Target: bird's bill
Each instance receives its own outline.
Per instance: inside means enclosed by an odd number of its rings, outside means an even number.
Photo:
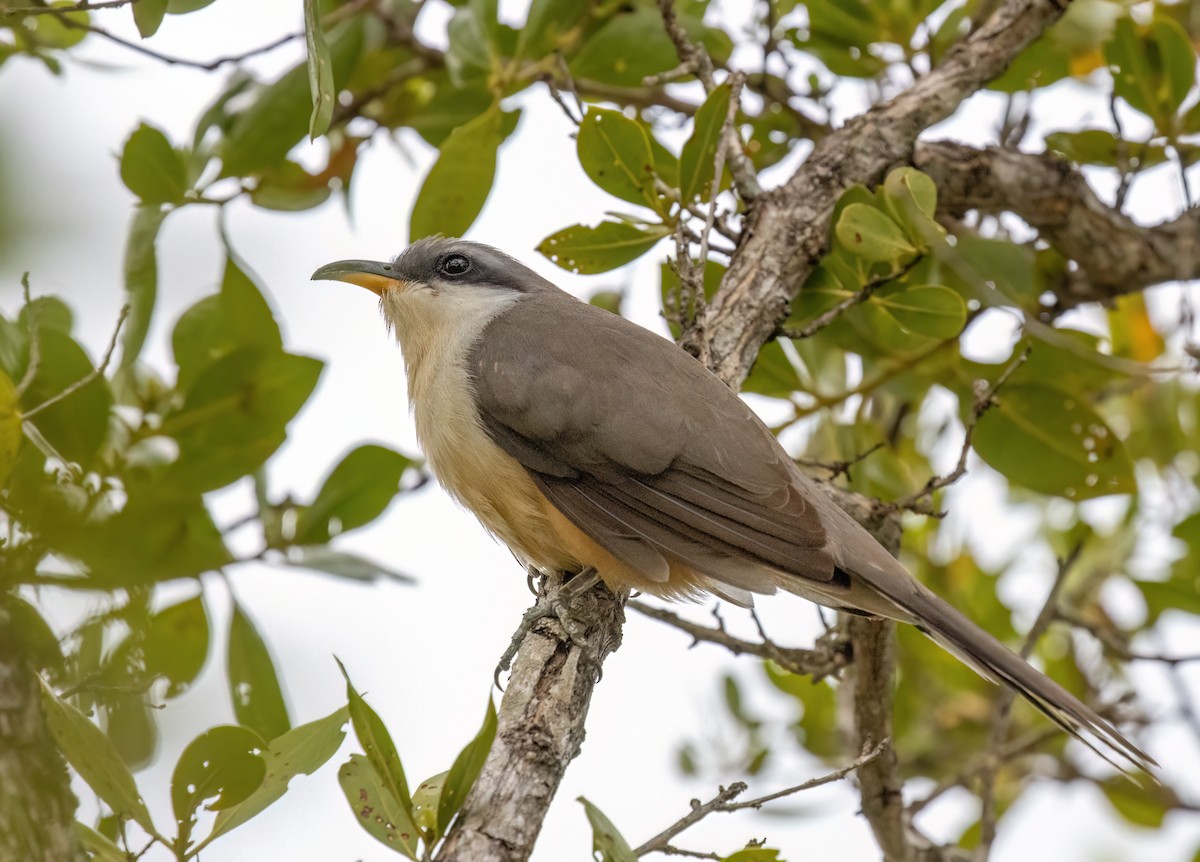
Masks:
[[[381,296],[386,288],[401,288],[407,285],[405,281],[396,277],[393,266],[389,263],[361,260],[342,260],[321,267],[313,273],[310,280],[337,280],[361,286]]]

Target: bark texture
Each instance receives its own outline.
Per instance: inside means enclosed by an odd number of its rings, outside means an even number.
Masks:
[[[83,858],[75,843],[72,827],[77,801],[71,791],[66,765],[50,736],[42,716],[37,676],[26,660],[0,637],[0,859],[24,862],[68,862]]]
[[[527,859],[539,834],[544,816],[569,764],[581,747],[589,705],[603,659],[619,646],[624,615],[624,600],[600,584],[571,603],[572,614],[584,630],[577,645],[553,616],[539,621],[523,639],[500,707],[496,739],[484,767],[437,857],[438,862],[512,862]],[[548,601],[545,591],[537,602],[543,607]]]

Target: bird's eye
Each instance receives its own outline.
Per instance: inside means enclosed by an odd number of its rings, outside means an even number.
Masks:
[[[439,269],[443,275],[454,277],[462,275],[468,272],[471,268],[471,263],[467,257],[459,254],[453,254],[446,257],[441,263]]]

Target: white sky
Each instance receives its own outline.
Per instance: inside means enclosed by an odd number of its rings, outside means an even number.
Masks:
[[[295,724],[325,715],[345,701],[335,652],[389,726],[413,781],[443,770],[477,728],[497,658],[530,599],[519,566],[437,488],[431,486],[398,502],[379,523],[339,543],[419,577],[419,586],[354,586],[317,575],[250,564],[233,572],[233,587],[273,648]],[[96,66],[71,65],[63,78],[53,78],[39,63],[17,58],[0,68],[0,157],[28,203],[28,243],[14,259],[0,260],[0,308],[16,311],[19,273],[30,269],[36,294],[62,294],[77,312],[77,333],[97,352],[106,340],[122,300],[121,259],[133,199],[118,180],[116,157],[127,134],[143,119],[162,127],[178,143],[189,139],[195,118],[226,77],[158,64],[92,38],[83,52]],[[346,449],[370,440],[415,453],[399,352],[386,335],[372,296],[351,286],[308,282],[317,265],[341,258],[384,258],[403,248],[409,211],[433,152],[407,132],[399,149],[380,139],[362,159],[354,181],[353,224],[338,203],[298,215],[264,212],[238,202],[228,212],[231,240],[265,285],[290,349],[328,362],[315,397],[295,422],[271,472],[273,492],[307,497]],[[587,739],[550,811],[535,860],[587,859],[591,837],[577,795],[599,804],[635,846],[686,812],[690,797],[708,798],[737,774],[683,780],[674,765],[679,742],[721,734],[720,676],[736,668],[755,707],[786,723],[786,700],[769,696],[758,665],[705,645],[689,651],[682,634],[631,614],[622,648],[608,661],[592,707]],[[627,306],[640,322],[656,326],[658,253],[614,274],[571,277],[532,251],[543,236],[574,222],[594,223],[619,203],[588,183],[575,161],[572,129],[539,87],[519,99],[526,115],[501,154],[496,188],[469,236],[505,249],[566,289],[584,295],[605,287],[629,287]],[[1124,826],[1090,785],[1032,789],[1003,823],[993,859],[1003,862],[1067,859],[1190,859],[1200,838],[1198,818],[1172,815],[1159,835]],[[319,773],[295,780],[287,797],[253,822],[214,843],[203,859],[383,860],[395,857],[357,826],[336,782],[336,772],[353,741]],[[801,816],[713,816],[678,841],[684,846],[731,852],[750,838],[766,838],[789,859],[875,860],[879,856],[850,785],[843,784],[808,792],[788,806]],[[216,287],[221,261],[213,209],[197,207],[170,216],[160,240],[160,297],[146,358],[169,368],[168,335],[179,312]],[[200,13],[167,20],[150,45],[166,53],[201,59],[247,50],[301,26],[300,3],[260,0],[252,8],[225,0]],[[169,773],[183,744],[211,725],[231,721],[218,645],[198,686],[158,714],[166,741],[157,763],[137,777],[161,830],[170,827]],[[954,530],[969,522],[999,525],[980,552],[1003,558],[1033,532],[1031,514],[1004,511],[998,483],[980,471],[951,500]],[[782,641],[806,645],[818,631],[816,611],[800,599],[784,597],[759,604],[768,628]],[[1170,728],[1151,737],[1151,751],[1200,796],[1196,742]],[[928,812],[921,824],[935,837],[949,840],[974,819],[973,799],[962,794]],[[1104,106],[1068,86],[1053,101],[1053,129],[1103,120]],[[991,141],[996,99],[973,100],[953,126],[954,136],[979,143]],[[1133,199],[1141,215],[1151,222],[1176,212],[1180,196],[1168,177]],[[765,793],[827,771],[809,760],[787,763],[751,783],[751,794]],[[215,634],[226,631],[227,609],[221,583],[206,580]],[[991,335],[975,337],[973,351],[1002,358],[1009,339],[1000,321]],[[247,509],[250,492],[238,488],[218,495],[217,508],[228,519]],[[127,9],[96,15],[95,23],[136,40]],[[1028,609],[1040,605],[1048,569],[1024,579],[1033,595],[1004,597]],[[271,74],[300,59],[296,43],[256,65]],[[86,606],[77,596],[59,598],[58,621],[68,620]],[[747,619],[728,607],[724,615],[744,631]],[[520,20],[518,2],[503,4],[506,18]],[[1140,674],[1156,691],[1164,689],[1152,670]]]

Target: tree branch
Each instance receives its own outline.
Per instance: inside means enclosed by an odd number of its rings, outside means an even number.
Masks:
[[[1200,208],[1188,209],[1171,221],[1145,228],[1099,199],[1079,170],[1053,153],[1032,154],[1001,148],[978,149],[951,142],[919,143],[914,153],[913,164],[933,177],[939,189],[938,210],[957,218],[971,209],[991,215],[1010,211],[1023,219],[1063,255],[1077,262],[1082,269],[1058,289],[1058,304],[1062,310],[1087,302],[1104,301],[1166,281],[1200,279]]]
[[[810,676],[817,680],[837,673],[849,663],[849,653],[845,643],[837,638],[822,638],[813,649],[782,647],[766,637],[760,642],[739,638],[729,633],[714,608],[718,626],[710,627],[689,621],[666,609],[647,604],[639,600],[629,600],[627,607],[648,617],[676,628],[692,637],[693,645],[704,642],[722,646],[735,655],[752,655],[774,662],[788,672]]]
[[[582,631],[578,646],[553,616],[540,620],[523,638],[500,706],[496,739],[483,768],[437,856],[437,862],[522,862],[530,856],[547,810],[570,761],[578,754],[591,698],[603,659],[619,646],[624,618],[622,599],[600,584],[572,601],[571,610]],[[546,604],[552,589],[544,589],[537,604]]]
[[[903,92],[877,106],[816,143],[813,153],[783,186],[757,197],[747,215],[744,241],[722,281],[722,287],[707,310],[702,328],[710,342],[713,369],[728,383],[738,384],[745,378],[763,343],[772,336],[790,301],[826,251],[833,208],[842,192],[854,183],[876,184],[893,165],[910,162],[918,133],[952,114],[963,100],[1004,71],[1012,59],[1064,13],[1069,0],[1009,0],[974,33],[951,49],[940,65]]]

